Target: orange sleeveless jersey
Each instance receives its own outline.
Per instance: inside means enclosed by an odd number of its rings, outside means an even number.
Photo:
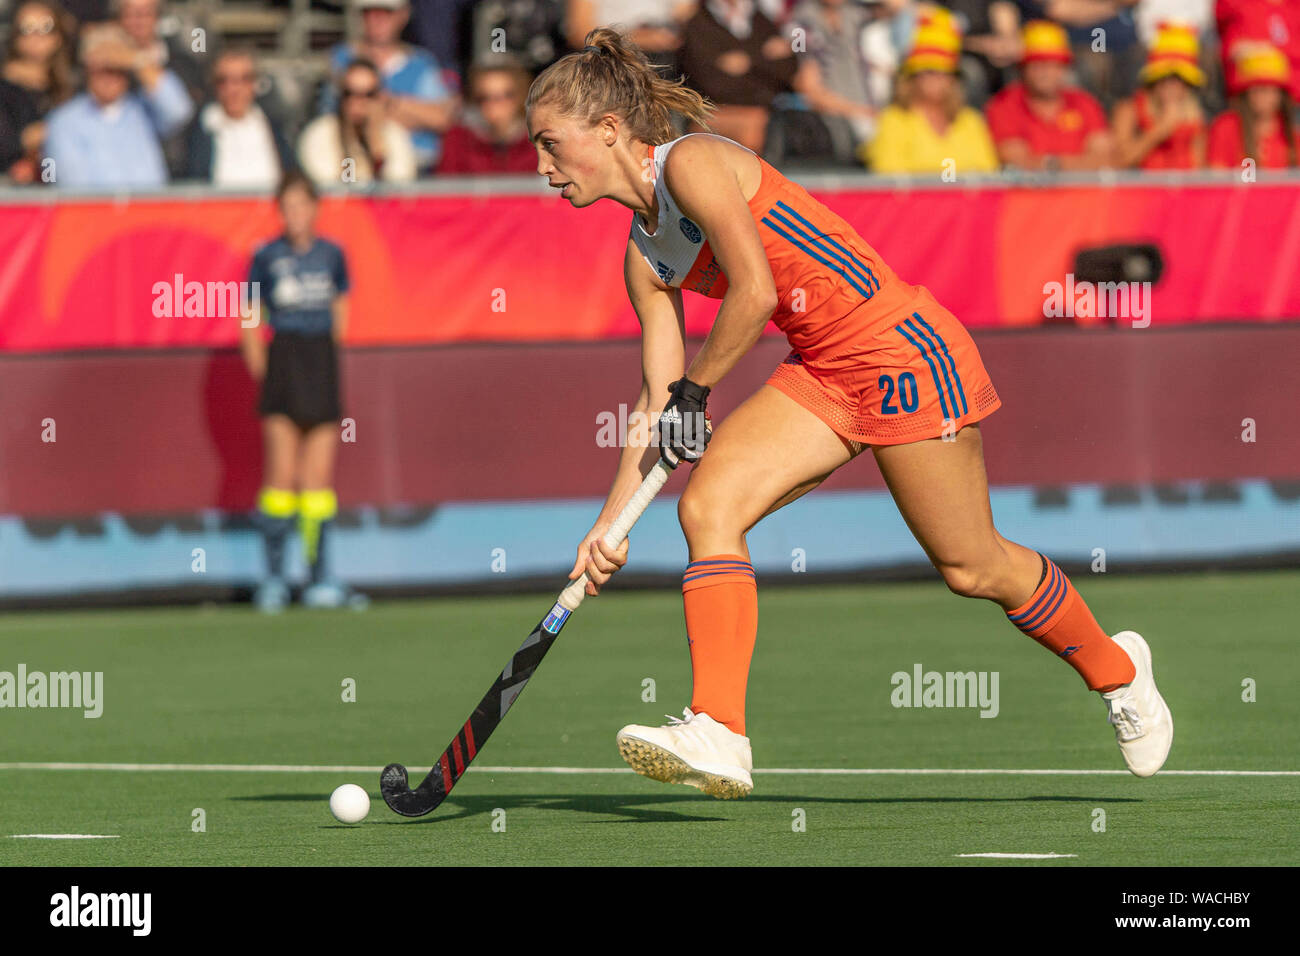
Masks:
[[[846,221],[758,156],[762,172],[760,187],[748,203],[770,263],[779,302],[771,320],[787,337],[793,351],[767,381],[823,420],[842,438],[865,444],[894,444],[948,435],[996,410],[1001,405],[968,331],[923,287],[904,282]],[[676,140],[651,149],[660,209],[655,232],[649,234],[634,213],[630,236],[663,282],[714,298],[723,298],[729,283],[700,228],[681,213],[662,178],[663,163]]]

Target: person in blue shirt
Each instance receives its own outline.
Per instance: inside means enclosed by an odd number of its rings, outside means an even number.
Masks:
[[[337,347],[347,323],[349,282],[344,250],[316,234],[317,193],[309,178],[297,171],[284,175],[276,194],[284,226],[284,234],[257,249],[249,269],[249,314],[241,323],[241,352],[251,376],[262,385],[259,405],[264,441],[264,476],[258,502],[258,518],[265,540],[268,574],[256,591],[255,602],[264,611],[280,611],[290,597],[283,570],[285,544],[296,518],[311,579],[302,597],[307,606],[332,607],[364,601],[328,574],[326,539],[338,509],[333,477],[341,413]],[[273,334],[268,347],[263,327],[268,324]]]
[[[139,58],[129,45],[124,30],[114,23],[85,27],[81,39],[81,58],[86,74],[86,91],[49,112],[44,156],[54,164],[43,177],[61,186],[88,188],[147,188],[165,185],[168,175],[161,141],[179,131],[193,115],[193,103],[183,84],[170,70]],[[138,90],[130,89],[133,75],[138,83]]]
[[[409,3],[405,0],[356,0],[362,19],[362,38],[356,45],[340,44],[330,52],[331,71],[337,78],[356,58],[373,62],[379,70],[386,95],[385,105],[388,115],[410,131],[420,173],[426,172],[437,163],[441,154],[441,135],[455,123],[459,109],[459,97],[447,84],[440,64],[425,50],[402,43],[400,37],[410,17]],[[337,105],[337,84],[328,84],[322,89],[318,113],[331,113]]]

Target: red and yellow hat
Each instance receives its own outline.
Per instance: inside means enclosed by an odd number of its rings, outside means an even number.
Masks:
[[[1020,60],[1021,64],[1037,61],[1054,61],[1068,64],[1072,62],[1072,55],[1067,34],[1064,28],[1056,23],[1043,20],[1034,20],[1025,24],[1022,33],[1023,52]]]
[[[1234,60],[1234,87],[1239,90],[1258,85],[1278,86],[1285,88],[1289,85],[1291,74],[1290,64],[1284,53],[1277,48],[1265,43],[1238,44]]]
[[[1148,55],[1148,59],[1139,76],[1140,82],[1149,85],[1169,76],[1177,76],[1192,86],[1204,86],[1205,76],[1199,65],[1199,44],[1195,29],[1188,25],[1176,23],[1160,23]]]
[[[912,48],[903,65],[903,73],[908,75],[929,71],[956,73],[961,49],[961,31],[951,12],[942,7],[926,6],[922,8],[918,26],[913,38]]]

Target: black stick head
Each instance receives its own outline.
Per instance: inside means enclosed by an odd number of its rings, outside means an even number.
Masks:
[[[435,766],[419,787],[413,790],[409,788],[408,773],[403,765],[394,763],[385,767],[381,774],[380,787],[385,803],[395,812],[403,816],[414,817],[426,815],[437,807],[446,796],[440,768]]]

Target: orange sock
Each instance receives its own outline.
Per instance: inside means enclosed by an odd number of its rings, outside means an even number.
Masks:
[[[1091,690],[1107,691],[1131,681],[1135,675],[1135,667],[1129,655],[1101,629],[1085,602],[1062,571],[1042,554],[1044,575],[1034,593],[1024,605],[1007,613],[1008,618],[1022,631],[1065,660],[1081,675]]]
[[[748,674],[757,632],[757,605],[756,578],[751,562],[737,555],[718,555],[690,563],[683,576],[685,614],[693,671],[693,691],[691,709],[694,713],[705,713],[737,734],[745,734],[745,700]]]

